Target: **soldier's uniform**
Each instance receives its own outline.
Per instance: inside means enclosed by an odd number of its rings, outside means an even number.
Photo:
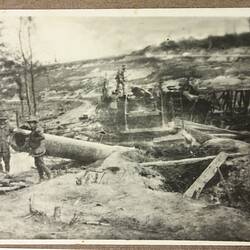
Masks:
[[[29,134],[28,143],[30,149],[30,153],[34,158],[34,162],[39,174],[40,180],[43,180],[44,178],[44,173],[45,173],[49,180],[51,178],[51,174],[49,169],[46,166],[44,160],[44,156],[46,152],[45,141],[45,139],[42,128],[38,127],[34,128],[36,129],[32,129],[31,133]],[[32,119],[28,120],[29,123],[33,122],[38,123],[38,120],[35,118],[30,118]]]
[[[117,73],[115,79],[117,83],[116,91],[119,96],[121,94],[120,91],[120,86],[122,87],[122,95],[125,95],[125,69],[126,71],[125,65],[122,65],[122,69],[117,71]]]
[[[120,92],[121,79],[120,76],[120,72],[118,69],[115,79],[117,84],[116,87],[116,94],[118,94],[119,96]]]
[[[5,169],[8,173],[10,170],[10,152],[9,139],[10,135],[13,131],[13,129],[9,124],[7,120],[9,118],[5,115],[0,115],[0,121],[1,119],[0,126],[0,171],[3,171],[3,167],[1,162],[3,158]]]

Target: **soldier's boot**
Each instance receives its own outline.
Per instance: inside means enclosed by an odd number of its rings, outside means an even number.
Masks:
[[[39,167],[42,171],[43,174],[44,172],[49,180],[51,178],[51,174],[50,170],[46,166],[44,162],[44,158],[41,156],[42,157],[37,157],[37,163],[39,166]]]
[[[43,169],[40,163],[39,158],[40,157],[34,157],[35,165],[37,169],[39,176],[39,182],[40,182],[44,180],[44,176],[43,173],[44,175]]]
[[[51,179],[51,172],[48,167],[47,167],[44,165],[43,169],[48,179]]]
[[[51,179],[51,172],[49,168],[45,165],[44,160],[43,158],[42,160],[42,164],[41,165],[43,169],[43,171],[46,175],[48,179]]]

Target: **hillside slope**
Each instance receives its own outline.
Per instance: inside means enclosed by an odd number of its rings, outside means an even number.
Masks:
[[[170,84],[178,84],[181,80],[189,78],[201,82],[223,76],[227,78],[219,81],[227,82],[232,78],[244,80],[244,84],[249,82],[250,74],[249,64],[250,62],[250,33],[243,33],[241,34],[230,34],[223,36],[213,36],[202,40],[190,39],[177,42],[167,40],[156,46],[148,46],[142,50],[134,51],[127,55],[123,55],[115,57],[104,58],[43,66],[38,69],[35,75],[35,83],[37,94],[46,99],[83,99],[97,97],[101,92],[103,79],[107,78],[109,83],[108,86],[111,92],[115,87],[115,76],[118,69],[124,64],[126,65],[127,88],[132,85],[140,85],[146,88],[150,88],[160,80],[171,80]],[[0,96],[5,98],[18,100],[16,83],[11,81],[9,76],[3,76],[0,85]]]
[[[46,67],[46,70],[37,75],[37,85],[41,91],[45,89],[47,95],[52,96],[56,95],[66,98],[79,98],[94,97],[100,95],[104,77],[108,79],[108,86],[110,91],[114,90],[115,86],[115,76],[118,69],[124,64],[126,65],[127,89],[129,90],[131,85],[140,85],[146,88],[150,88],[161,80],[167,81],[171,81],[170,84],[178,84],[181,80],[189,78],[198,81],[202,84],[206,80],[205,84],[214,79],[219,77],[219,81],[224,85],[238,79],[243,80],[243,84],[249,84],[250,80],[250,71],[249,67],[250,59],[250,33],[238,35],[228,35],[221,37],[214,37],[201,40],[185,40],[178,43],[171,41],[166,41],[157,46],[149,46],[142,50],[133,52],[130,54],[117,57],[75,62],[64,64],[51,65]]]

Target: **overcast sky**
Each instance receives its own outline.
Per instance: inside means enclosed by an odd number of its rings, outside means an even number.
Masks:
[[[156,45],[168,38],[175,40],[192,37],[199,38],[203,38],[209,35],[222,35],[226,33],[242,32],[249,31],[248,19],[244,17],[228,17],[224,18],[216,17],[98,17],[50,16],[42,15],[34,17],[35,28],[33,28],[32,41],[34,52],[34,57],[44,63],[52,63],[56,58],[59,62],[63,62],[103,57],[122,54],[130,52],[134,50],[141,49],[149,45]],[[4,22],[4,40],[10,45],[13,50],[18,49],[18,36],[19,18],[15,16],[1,18]]]

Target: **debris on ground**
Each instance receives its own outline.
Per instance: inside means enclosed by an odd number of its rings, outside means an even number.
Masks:
[[[223,174],[225,180],[221,179],[217,176],[217,182],[213,183],[204,191],[204,197],[210,201],[214,202],[215,201],[220,204],[233,207],[238,208],[244,211],[250,212],[249,208],[250,192],[250,181],[249,183],[250,177],[250,159],[249,155],[233,158],[227,161],[224,166],[221,170]],[[226,189],[225,186],[225,181],[226,183]]]
[[[0,194],[4,194],[7,192],[13,191],[24,188],[29,186],[29,185],[26,181],[24,177],[24,179],[20,178],[17,176],[13,176],[9,175],[6,173],[0,173]]]
[[[246,153],[246,154],[250,152],[250,144],[242,141],[232,139],[224,138],[215,138],[205,142],[202,146],[201,150],[205,153],[208,154],[216,154],[223,151],[225,152],[232,153]]]
[[[249,210],[248,159],[246,155],[249,149],[249,144],[235,138],[230,131],[225,131],[215,127],[194,123],[184,122],[184,127],[179,127],[172,124],[169,128],[161,129],[147,129],[129,130],[125,133],[113,133],[98,124],[91,115],[76,119],[74,110],[69,114],[65,113],[63,122],[57,123],[53,120],[49,120],[47,129],[48,133],[66,137],[72,137],[72,139],[63,138],[63,143],[70,143],[70,152],[65,160],[50,153],[63,149],[62,144],[57,148],[52,142],[45,160],[53,175],[52,179],[38,184],[35,177],[37,169],[31,168],[25,173],[21,172],[12,176],[0,175],[0,188],[6,188],[0,197],[2,213],[0,218],[3,222],[3,216],[11,219],[8,237],[19,238],[52,238],[77,238],[96,238],[96,236],[107,239],[120,238],[146,239],[151,238],[157,239],[220,240],[249,240],[250,231],[248,214]],[[220,151],[224,151],[227,156],[219,165],[214,164]],[[79,161],[79,155],[91,156],[91,161],[87,162]],[[191,194],[187,198],[182,196],[193,186]],[[6,228],[3,223],[0,227],[0,237],[5,237],[1,234]],[[9,211],[10,206],[19,207],[14,213]],[[83,106],[76,109],[85,115]],[[207,169],[212,169],[203,179]],[[228,223],[233,216],[234,223]],[[75,145],[80,146],[79,150],[75,150]],[[60,156],[65,155],[65,151],[61,151]],[[96,151],[91,151],[93,144]],[[28,179],[28,174],[32,180]]]

